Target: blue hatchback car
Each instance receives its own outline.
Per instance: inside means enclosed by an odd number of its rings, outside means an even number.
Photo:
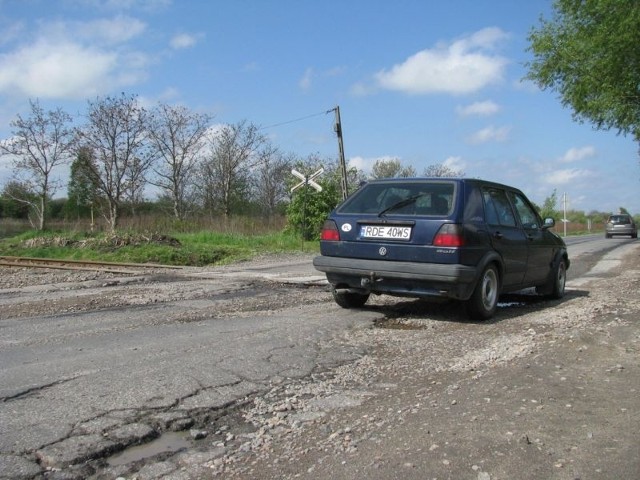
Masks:
[[[368,182],[336,208],[325,222],[321,235],[320,255],[313,259],[314,268],[326,274],[336,303],[345,308],[361,308],[372,294],[385,294],[404,297],[431,298],[449,298],[465,302],[469,316],[474,319],[487,319],[493,316],[501,293],[535,287],[538,293],[556,299],[564,296],[566,272],[570,264],[564,240],[549,229],[556,224],[552,218],[542,219],[527,197],[519,190],[502,184],[476,179],[454,178],[393,178]]]

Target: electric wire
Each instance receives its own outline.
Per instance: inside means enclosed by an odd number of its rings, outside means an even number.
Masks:
[[[301,121],[318,116],[328,114],[335,111],[335,108],[303,117],[302,117],[279,123],[265,126],[258,129],[262,130],[289,124]]]

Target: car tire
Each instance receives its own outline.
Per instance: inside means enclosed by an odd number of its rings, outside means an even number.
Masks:
[[[605,238],[610,239],[608,238],[612,238],[612,235],[608,234],[605,234]]]
[[[565,291],[566,279],[566,264],[564,259],[561,259],[557,264],[553,270],[552,285],[550,292],[547,296],[552,299],[561,299],[564,295]]]
[[[363,294],[351,292],[339,292],[334,288],[332,288],[332,294],[335,301],[340,307],[349,309],[350,308],[359,308],[363,306],[367,301],[369,297],[369,294]]]
[[[492,317],[496,312],[499,295],[499,278],[497,268],[492,264],[486,267],[481,274],[473,292],[466,304],[467,313],[470,318],[474,320],[486,320]]]

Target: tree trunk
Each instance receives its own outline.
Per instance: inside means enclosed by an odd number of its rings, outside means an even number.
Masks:
[[[40,212],[38,212],[39,217],[38,219],[39,225],[39,229],[40,231],[44,231],[45,225],[45,218],[46,198],[46,194],[40,197]]]
[[[119,212],[118,205],[114,202],[112,202],[109,209],[109,215],[110,213],[109,222],[110,233],[115,233],[116,229],[118,225],[119,216]]]

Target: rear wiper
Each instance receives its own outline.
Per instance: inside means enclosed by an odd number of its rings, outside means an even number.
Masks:
[[[425,193],[415,195],[411,196],[399,201],[384,209],[378,213],[378,217],[384,216],[387,212],[407,206],[415,202],[419,198],[428,195]]]

